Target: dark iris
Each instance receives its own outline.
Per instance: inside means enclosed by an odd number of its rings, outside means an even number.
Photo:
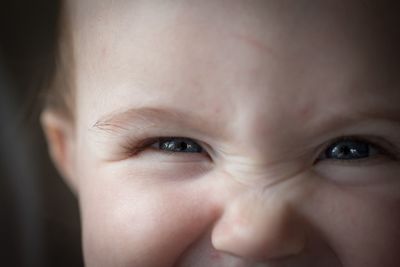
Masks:
[[[329,147],[328,148],[325,153],[325,157],[328,159],[343,160],[353,160],[365,158],[369,157],[371,153],[370,148],[371,145],[363,141],[353,140],[342,140],[338,141]]]
[[[200,145],[199,145],[195,142],[189,139],[183,138],[170,138],[168,139],[164,139],[159,141],[159,149],[162,150],[169,152],[175,152],[194,153],[201,153],[202,149]]]

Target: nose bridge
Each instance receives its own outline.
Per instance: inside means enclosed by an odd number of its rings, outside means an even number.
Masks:
[[[296,202],[300,201],[300,196],[297,189],[298,184],[288,181],[265,186],[256,186],[248,187],[231,197],[224,205],[220,216],[216,222],[212,232],[212,242],[215,249],[242,257],[255,259],[259,261],[276,258],[280,258],[297,254],[302,250],[305,244],[305,230],[296,214]]]

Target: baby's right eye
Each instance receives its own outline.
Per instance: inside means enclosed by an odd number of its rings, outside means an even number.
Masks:
[[[193,140],[188,138],[172,137],[168,137],[170,138],[159,138],[156,142],[151,145],[152,148],[155,148],[166,152],[179,153],[201,153],[203,152],[203,148],[197,143]]]

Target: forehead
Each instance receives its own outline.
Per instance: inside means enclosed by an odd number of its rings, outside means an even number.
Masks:
[[[174,107],[183,111],[197,112],[225,124],[227,118],[263,121],[275,126],[282,124],[282,119],[294,121],[306,117],[349,112],[360,109],[396,109],[399,98],[398,63],[399,54],[396,50],[396,33],[390,33],[391,25],[386,23],[373,9],[364,5],[368,1],[320,1],[311,5],[308,1],[145,1],[88,1],[71,1],[70,8],[76,66],[78,113],[88,121],[93,121],[111,112],[132,107]]]

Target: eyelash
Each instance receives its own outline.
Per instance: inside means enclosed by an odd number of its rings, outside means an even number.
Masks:
[[[346,136],[337,138],[331,141],[324,146],[319,153],[317,159],[315,163],[326,160],[337,162],[346,163],[354,163],[363,162],[371,160],[380,156],[385,156],[395,160],[398,156],[397,153],[393,153],[387,152],[390,150],[389,147],[394,147],[387,143],[386,146],[378,144],[378,142],[372,141],[367,138],[356,136]],[[159,151],[163,153],[173,154],[178,153],[182,154],[187,153],[206,153],[206,151],[199,142],[190,138],[182,137],[158,137],[145,140],[136,145],[133,149],[132,154],[135,155],[147,149],[153,149]],[[357,158],[358,159],[333,159],[327,157],[327,150],[333,148],[338,145],[345,142],[350,143],[351,142],[368,146],[368,152],[374,151],[375,155]],[[191,144],[193,149],[193,144],[199,147],[199,151],[197,152],[174,151],[162,150],[162,145],[169,141],[170,142],[178,140],[182,143],[186,142]],[[152,147],[157,144],[159,146]],[[170,143],[169,147],[173,146]]]

